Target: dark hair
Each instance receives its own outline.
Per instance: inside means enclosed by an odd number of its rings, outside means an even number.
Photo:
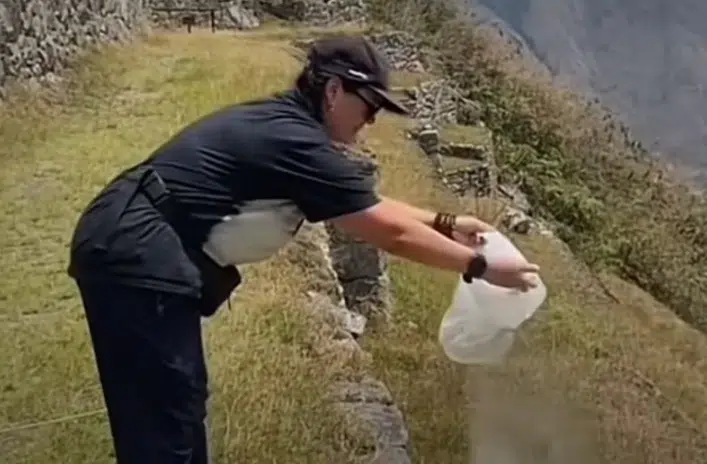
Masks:
[[[295,81],[295,88],[300,91],[304,93],[308,92],[312,85],[311,78],[309,74],[309,70],[308,67],[304,67],[298,76]]]
[[[295,81],[295,86],[298,91],[308,99],[317,113],[321,111],[323,103],[325,84],[331,76],[325,73],[314,70],[311,64],[307,64],[302,70]]]

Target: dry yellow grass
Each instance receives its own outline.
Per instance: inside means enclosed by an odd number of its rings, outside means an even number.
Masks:
[[[109,462],[110,444],[86,332],[76,293],[64,271],[67,243],[74,220],[86,200],[121,167],[138,160],[177,128],[214,107],[277,90],[290,83],[298,67],[287,39],[309,33],[278,28],[253,33],[225,34],[164,34],[94,57],[73,88],[77,97],[64,106],[20,102],[0,115],[1,192],[3,203],[1,339],[0,460],[4,462]],[[533,392],[557,397],[589,411],[600,425],[580,430],[608,463],[666,463],[707,462],[705,438],[707,419],[707,371],[702,338],[686,343],[686,329],[676,330],[655,301],[620,281],[605,279],[621,303],[606,298],[589,273],[559,247],[545,238],[524,238],[519,241],[524,251],[541,264],[550,292],[548,305],[528,333],[513,362],[504,371],[475,376],[444,358],[436,339],[437,329],[455,282],[455,276],[395,260],[391,272],[396,294],[395,325],[372,334],[364,343],[374,356],[374,369],[390,387],[409,420],[417,463],[468,463],[469,393],[479,400],[480,386],[499,394],[480,398],[492,412],[510,397],[529,405],[537,399],[525,400]],[[292,247],[275,260],[247,269],[245,285],[234,297],[232,311],[223,311],[206,325],[212,383],[213,439],[217,462],[344,462],[361,443],[348,435],[322,396],[330,379],[354,368],[345,358],[333,361],[316,350],[318,321],[301,310],[308,275]],[[434,178],[421,153],[401,134],[406,122],[386,115],[368,131],[368,145],[379,155],[383,192],[432,208],[454,208],[458,203]],[[24,429],[20,425],[94,411],[95,415]],[[511,419],[526,418],[532,427],[544,418],[517,411]],[[509,396],[500,395],[504,385],[511,385]]]

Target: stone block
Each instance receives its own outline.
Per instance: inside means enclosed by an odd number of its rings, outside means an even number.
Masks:
[[[487,161],[490,159],[490,155],[487,151],[486,147],[472,144],[452,143],[441,145],[440,150],[440,154],[443,156],[453,157],[462,159],[482,161]]]
[[[143,27],[149,17],[142,2],[127,0],[106,0],[99,2],[88,0],[59,1],[53,0],[31,0],[24,2],[0,2],[0,42],[3,52],[0,61],[0,87],[13,82],[38,84],[55,80],[67,62],[88,45],[127,39],[132,32]]]

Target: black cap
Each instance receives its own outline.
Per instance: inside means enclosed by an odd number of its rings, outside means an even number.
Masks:
[[[355,84],[366,93],[367,99],[372,100],[384,109],[396,114],[408,115],[408,110],[389,95],[389,64],[385,57],[364,36],[334,36],[315,41],[310,48],[308,59],[314,73],[324,73],[337,76],[344,80]]]

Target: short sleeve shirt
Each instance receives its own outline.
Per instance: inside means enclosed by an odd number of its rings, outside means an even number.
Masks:
[[[290,91],[266,99],[231,106],[212,113],[183,129],[155,151],[146,163],[157,172],[187,218],[175,235],[174,227],[166,225],[149,205],[136,199],[117,215],[115,204],[125,205],[125,194],[108,189],[99,195],[84,213],[74,234],[70,275],[103,275],[154,288],[177,290],[198,286],[193,267],[185,262],[181,249],[204,249],[210,257],[223,266],[256,260],[275,251],[287,237],[295,234],[303,220],[318,222],[369,208],[379,202],[372,177],[360,163],[336,149],[308,102],[298,91]],[[101,253],[95,253],[96,246],[106,234],[120,237],[120,248],[111,244]],[[105,229],[112,220],[115,224],[111,232]]]

